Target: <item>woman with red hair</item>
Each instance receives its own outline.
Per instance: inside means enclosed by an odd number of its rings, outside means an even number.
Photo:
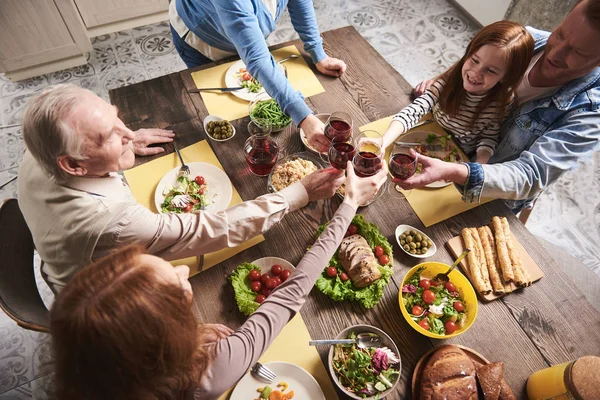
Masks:
[[[386,178],[386,167],[370,178],[357,178],[348,162],[345,199],[324,231],[300,262],[292,275],[272,293],[236,332],[222,325],[198,324],[192,312],[193,299],[187,266],[174,267],[160,258],[143,253],[143,247],[133,245],[120,250],[79,271],[57,297],[51,311],[51,330],[55,363],[56,397],[62,400],[179,399],[215,399],[239,380],[258,359],[285,325],[303,305],[306,297],[341,241],[359,205],[373,197]]]

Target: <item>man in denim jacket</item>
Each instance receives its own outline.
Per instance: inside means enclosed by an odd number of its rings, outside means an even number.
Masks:
[[[404,181],[396,181],[399,185],[407,189],[418,187],[443,179],[456,183],[463,194],[463,200],[470,202],[479,202],[482,197],[507,199],[507,205],[517,212],[532,202],[546,187],[559,178],[562,173],[576,167],[578,163],[588,161],[600,143],[600,0],[584,0],[579,2],[552,33],[527,28],[535,39],[536,55],[516,93],[521,104],[505,122],[501,132],[501,142],[487,165],[472,163],[455,164],[420,156],[420,161],[423,165],[422,173]],[[425,81],[416,88],[416,94],[426,86]]]

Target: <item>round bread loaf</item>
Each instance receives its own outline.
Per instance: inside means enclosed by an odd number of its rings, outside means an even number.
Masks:
[[[439,399],[454,400],[475,400],[478,398],[475,366],[469,357],[458,347],[451,345],[446,345],[441,347],[431,356],[426,365],[422,376],[420,396],[420,400],[435,400]]]

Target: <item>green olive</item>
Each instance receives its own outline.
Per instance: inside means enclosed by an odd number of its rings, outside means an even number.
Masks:
[[[433,242],[431,240],[427,240],[428,246],[429,247],[433,247]]]
[[[411,255],[412,254],[416,254],[416,250],[415,249],[411,249],[413,250],[410,250]]]
[[[421,234],[416,234],[415,239],[420,242],[421,240],[422,242],[423,238]]]
[[[428,253],[426,252],[430,249],[427,247],[423,247],[421,248],[422,254]]]
[[[409,245],[405,244],[403,247],[404,250],[406,251],[410,251],[411,249]]]
[[[428,247],[428,245],[427,241],[424,240],[421,242],[421,246],[424,247]]]
[[[401,245],[405,245],[406,243],[406,241],[404,240],[402,240],[400,241]]]
[[[407,236],[406,238],[406,242],[409,243],[413,242],[413,237],[411,236]]]
[[[406,239],[406,233],[405,235],[404,233],[400,235],[400,239]]]
[[[415,236],[417,234],[415,230],[410,230],[410,235]]]
[[[412,242],[408,245],[412,248],[410,249],[414,249],[416,248],[416,244],[413,242]]]
[[[417,249],[421,247],[421,243],[419,242],[413,242],[415,245]]]
[[[226,135],[227,138],[233,137],[231,136],[233,135],[231,131],[228,131]]]
[[[212,129],[214,125],[214,121],[210,121],[208,124],[209,131],[211,129]]]

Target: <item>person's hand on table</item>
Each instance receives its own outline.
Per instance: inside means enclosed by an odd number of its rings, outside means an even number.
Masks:
[[[175,135],[172,130],[154,129],[140,129],[134,132],[135,136],[132,141],[134,154],[142,156],[154,155],[162,153],[165,151],[163,147],[147,147],[154,144],[173,142]]]
[[[307,139],[309,144],[315,149],[320,152],[327,152],[330,144],[324,134],[324,123],[311,113],[300,123],[300,127],[303,131]]]
[[[424,94],[426,90],[427,90],[431,87],[434,82],[434,80],[425,80],[416,85],[418,86],[413,89],[413,93],[414,97],[418,97]]]
[[[344,181],[344,172],[333,168],[327,168],[318,170],[303,178],[301,181],[308,193],[309,201],[319,200],[332,197]]]
[[[344,61],[331,57],[326,57],[326,58],[315,64],[318,71],[325,75],[337,77],[341,76],[346,70],[346,65]]]
[[[379,172],[373,176],[362,178],[359,177],[355,174],[352,162],[348,161],[346,171],[347,176],[345,190],[344,202],[356,209],[361,205],[370,202],[377,193],[379,189],[386,181],[388,169],[385,163]]]
[[[220,324],[203,324],[203,326],[206,330],[204,334],[207,335],[203,339],[203,343],[215,343],[221,340],[234,333],[232,329],[224,325]]]
[[[418,154],[418,158],[418,163],[422,164],[422,169],[420,173],[414,175],[408,179],[402,180],[395,178],[391,180],[403,189],[409,189],[420,188],[437,181],[444,180],[463,185],[465,184],[468,176],[468,170],[467,165],[448,162]],[[410,152],[412,157],[416,157],[417,155],[411,148]]]

